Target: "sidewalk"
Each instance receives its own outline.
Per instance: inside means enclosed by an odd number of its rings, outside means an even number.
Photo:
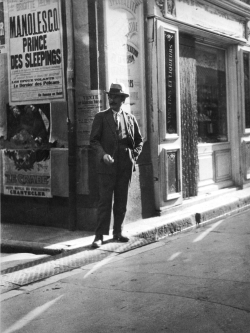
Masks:
[[[250,187],[242,190],[235,189],[222,191],[212,195],[207,195],[200,198],[198,197],[185,201],[182,206],[178,206],[161,216],[144,219],[124,225],[124,232],[131,237],[136,237],[153,240],[156,240],[167,235],[194,227],[200,223],[213,221],[239,212],[250,208]],[[11,224],[7,224],[3,222],[1,226],[1,248],[2,252],[19,252],[24,251],[39,254],[48,254],[52,255],[71,250],[82,249],[89,247],[93,240],[94,232],[76,231],[71,231],[64,229],[39,226]],[[106,241],[112,238],[111,234],[105,238]]]
[[[173,235],[177,232],[190,230],[200,224],[212,222],[236,214],[245,210],[250,209],[250,188],[239,190],[234,188],[217,191],[219,192],[184,201],[183,205],[171,209],[165,215],[137,221],[133,223],[125,224],[124,229],[124,233],[131,238],[129,243],[116,243],[112,241],[112,234],[104,238],[104,245],[99,249],[92,249],[90,246],[94,237],[94,232],[74,231],[70,231],[62,229],[38,226],[11,224],[2,223],[1,230],[1,252],[21,252],[52,255],[20,265],[7,270],[3,269],[2,272],[5,281],[11,282],[11,287],[6,289],[6,283],[4,292],[18,287],[13,287],[13,283],[19,285],[24,285],[55,274],[75,268],[90,262],[101,260],[111,253],[116,254],[122,253],[158,240],[169,235]],[[43,274],[31,280],[26,278],[20,282],[20,277],[17,279],[10,275],[14,272],[31,268],[35,266],[40,270],[40,265],[54,261],[56,268],[60,266],[59,270],[54,267],[52,271],[48,272],[42,268]],[[26,275],[33,275],[30,270]]]

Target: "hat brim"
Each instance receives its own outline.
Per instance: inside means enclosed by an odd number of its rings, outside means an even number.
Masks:
[[[118,95],[126,97],[129,97],[129,94],[117,92],[112,92],[108,91],[110,92],[105,91],[106,94]]]

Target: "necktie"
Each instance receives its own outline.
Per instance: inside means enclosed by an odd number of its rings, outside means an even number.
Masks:
[[[116,111],[115,116],[116,130],[118,132],[119,132],[120,124],[118,113]]]
[[[123,135],[122,136],[122,131],[121,118],[119,117],[123,116],[119,113],[116,113],[115,116],[116,130],[117,136],[118,134],[119,139],[122,139]]]

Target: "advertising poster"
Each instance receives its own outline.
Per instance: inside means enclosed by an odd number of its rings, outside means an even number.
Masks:
[[[62,23],[61,18],[60,0],[48,0],[44,1],[38,0],[29,1],[17,0],[8,2],[8,22],[9,44],[9,86],[10,104],[15,103],[25,103],[35,101],[57,100],[65,98],[64,84],[63,63]]]
[[[145,80],[144,69],[144,50],[143,43],[144,39],[143,16],[143,0],[130,0],[126,1],[106,1],[106,34],[107,52],[108,82],[107,87],[109,87],[111,83],[123,83],[131,96],[125,100],[125,110],[135,115],[142,132],[144,140],[146,136],[145,111],[145,89],[144,84]]]
[[[97,90],[92,90],[78,97],[77,104],[77,142],[78,146],[89,145],[89,139],[93,121],[96,113],[104,109],[104,92]]]
[[[3,152],[3,179],[4,193],[5,195],[46,198],[51,197],[51,165],[50,150],[28,150],[24,149],[12,150],[5,149]]]
[[[0,0],[0,55],[1,53],[5,53],[7,52],[6,48],[6,44],[5,27],[4,10],[5,2],[4,4],[3,0]]]

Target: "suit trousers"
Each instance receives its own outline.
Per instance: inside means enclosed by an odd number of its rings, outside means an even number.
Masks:
[[[111,174],[99,174],[99,199],[97,215],[97,227],[95,233],[103,235],[109,235],[110,224],[111,220],[112,204],[113,201],[113,213],[114,219],[113,234],[119,234],[122,230],[122,224],[124,220],[127,208],[127,203],[129,186],[131,181],[132,171],[132,166],[133,164],[129,156],[129,148],[124,147],[118,147],[118,148],[114,157],[115,161],[115,172]]]

